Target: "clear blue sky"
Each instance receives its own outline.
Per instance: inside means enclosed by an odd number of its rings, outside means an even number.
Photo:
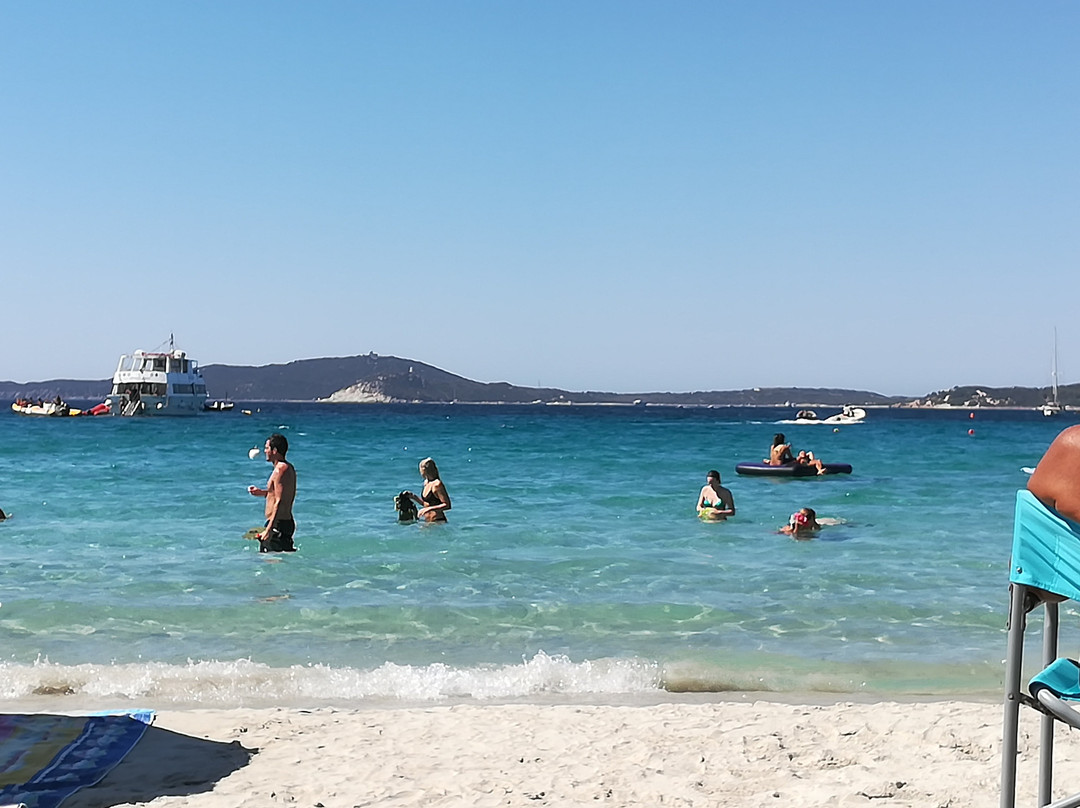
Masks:
[[[1080,381],[1080,4],[1073,2],[634,2],[630,0],[408,2],[0,2],[0,259],[5,337],[0,342],[0,380],[109,377],[120,353],[157,347],[170,334],[201,363],[262,364],[373,352],[424,361],[477,380],[629,392],[827,385],[914,395],[957,384],[1049,385],[1053,328],[1058,327],[1061,383]]]

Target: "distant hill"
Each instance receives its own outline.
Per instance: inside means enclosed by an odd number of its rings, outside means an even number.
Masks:
[[[364,403],[377,402],[435,402],[530,403],[535,402],[606,403],[723,404],[767,404],[795,402],[823,404],[889,404],[904,400],[861,391],[825,389],[805,390],[778,388],[722,392],[668,393],[621,393],[524,387],[502,382],[489,383],[473,381],[421,362],[371,353],[362,356],[301,360],[282,365],[255,367],[210,365],[202,369],[208,385],[215,396],[227,394],[237,400],[321,400]]]
[[[58,395],[66,399],[81,399],[85,400],[102,399],[107,396],[111,388],[111,381],[107,379],[91,381],[83,380],[56,379],[52,380],[21,383],[9,381],[0,381],[0,399],[11,401],[20,396],[33,399],[41,398],[49,401]]]
[[[1035,388],[1015,387],[997,388],[968,385],[930,393],[916,401],[923,406],[934,406],[947,405],[967,407],[984,406],[1015,407],[1039,407],[1049,402],[1052,396],[1050,388]],[[1070,408],[1080,408],[1080,384],[1059,386],[1058,395],[1059,403]]]
[[[246,401],[418,402],[551,403],[598,403],[737,406],[741,405],[784,406],[892,405],[914,403],[911,397],[890,397],[867,391],[830,388],[759,388],[725,391],[620,393],[524,387],[501,382],[477,382],[418,361],[371,353],[357,356],[299,360],[289,363],[260,366],[208,365],[202,368],[212,397]],[[970,386],[932,393],[917,401],[920,405],[952,404],[956,406],[1039,406],[1049,399],[1048,388],[979,388]],[[12,400],[18,396],[50,399],[57,395],[72,399],[101,399],[109,394],[110,380],[61,380],[23,383],[0,381],[0,396]],[[1080,407],[1080,384],[1060,387],[1061,403]]]

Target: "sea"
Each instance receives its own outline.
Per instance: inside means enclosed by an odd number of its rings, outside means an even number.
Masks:
[[[373,405],[238,402],[234,411],[180,418],[35,418],[0,412],[0,506],[12,516],[0,526],[0,698],[61,708],[68,704],[232,707],[572,701],[635,702],[676,694],[760,693],[782,698],[998,698],[1002,687],[1014,495],[1055,435],[1077,418],[1007,410],[869,409],[863,424],[792,424],[795,408],[607,406]],[[270,469],[259,450],[273,431],[286,435],[298,476],[296,554],[264,554],[242,534],[263,524],[263,501],[247,494],[248,485],[264,485]],[[827,461],[852,464],[853,474],[791,479],[736,476],[735,463],[764,459],[776,432]],[[420,491],[419,460],[434,457],[453,503],[445,524],[398,524],[392,500],[402,490]],[[695,513],[696,498],[709,469],[719,469],[738,511],[725,522],[702,522]],[[777,531],[803,505],[833,522],[811,541],[795,541]],[[1064,649],[1075,643],[1076,608],[1063,605]]]

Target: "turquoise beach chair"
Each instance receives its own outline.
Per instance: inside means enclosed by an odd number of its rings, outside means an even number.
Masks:
[[[1080,525],[1065,519],[1044,506],[1027,490],[1017,492],[1010,578],[1010,601],[1007,645],[1002,755],[1001,808],[1014,808],[1015,800],[1019,715],[1021,704],[1041,712],[1039,771],[1039,806],[1051,805],[1054,727],[1057,721],[1080,730],[1080,712],[1071,705],[1080,706],[1080,667],[1076,661],[1058,657],[1059,601],[1067,599],[1080,600]],[[1041,604],[1044,608],[1043,639],[1043,670],[1030,681],[1027,694],[1021,690],[1022,668],[1026,615]],[[1051,808],[1080,808],[1079,793],[1053,803]]]

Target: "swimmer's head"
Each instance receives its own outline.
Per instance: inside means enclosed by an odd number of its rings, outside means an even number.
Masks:
[[[711,483],[714,479],[718,485],[721,481],[721,477],[719,471],[715,470],[709,470],[707,473],[707,482]]]

